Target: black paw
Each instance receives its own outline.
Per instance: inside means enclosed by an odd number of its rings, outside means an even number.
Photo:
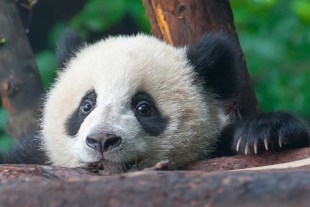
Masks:
[[[304,122],[293,115],[289,113],[285,112],[271,112],[269,113],[261,113],[250,119],[236,124],[234,127],[233,142],[232,149],[239,154],[256,154],[267,151],[275,151],[285,149],[307,147],[310,143],[310,135],[309,130],[307,126]]]

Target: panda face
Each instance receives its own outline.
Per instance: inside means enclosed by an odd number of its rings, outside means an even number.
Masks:
[[[121,172],[128,163],[138,163],[141,168],[152,166],[161,160],[176,160],[170,164],[177,166],[186,163],[211,150],[216,138],[223,124],[218,115],[219,109],[212,96],[205,95],[202,91],[200,85],[195,82],[195,75],[191,67],[187,62],[185,49],[178,49],[161,42],[153,37],[139,35],[134,37],[125,37],[111,38],[83,48],[72,57],[64,70],[60,71],[56,81],[48,94],[43,113],[42,128],[43,147],[54,165],[74,167],[102,160],[110,164],[107,170]]]

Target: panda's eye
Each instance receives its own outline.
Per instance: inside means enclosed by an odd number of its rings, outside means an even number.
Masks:
[[[85,115],[89,113],[91,113],[89,112],[93,109],[94,105],[93,107],[94,104],[92,100],[88,99],[84,101],[81,106],[81,114]]]
[[[143,101],[139,103],[138,103],[136,107],[136,109],[140,115],[146,116],[150,114],[151,112],[151,107],[147,102]]]

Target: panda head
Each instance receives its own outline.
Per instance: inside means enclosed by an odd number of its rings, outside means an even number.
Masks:
[[[59,69],[57,78],[49,92],[44,106],[41,133],[43,140],[43,147],[49,157],[52,164],[60,166],[73,167],[81,166],[87,163],[102,161],[106,170],[113,173],[126,171],[129,165],[135,162],[139,168],[149,167],[161,160],[169,160],[172,167],[179,167],[211,152],[216,142],[216,138],[226,121],[218,100],[231,93],[234,83],[230,81],[226,82],[221,78],[227,73],[220,75],[221,70],[234,71],[234,56],[229,38],[222,34],[209,34],[189,48],[175,48],[151,36],[144,35],[111,37],[93,44],[86,44],[74,33],[70,31],[65,33],[58,46]]]

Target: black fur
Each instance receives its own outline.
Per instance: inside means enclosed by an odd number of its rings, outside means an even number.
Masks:
[[[81,100],[79,105],[71,115],[65,124],[66,128],[66,132],[68,136],[74,137],[78,132],[82,123],[87,116],[88,115],[85,115],[81,114],[81,105],[83,104],[84,100],[89,99],[93,101],[95,106],[97,95],[94,89],[93,89],[89,91],[88,91]]]
[[[71,30],[66,30],[60,39],[57,43],[57,54],[58,64],[58,68],[61,69],[65,68],[66,63],[73,57],[74,57],[76,52],[81,48],[86,45],[86,44],[79,35],[75,32]]]
[[[219,144],[219,148],[216,153],[218,155],[232,155],[237,153],[245,154],[246,145],[248,145],[247,153],[254,153],[254,143],[258,141],[257,153],[265,152],[264,138],[268,139],[268,150],[272,151],[276,150],[292,148],[309,146],[310,140],[309,130],[306,124],[291,114],[286,112],[273,112],[269,113],[260,113],[253,117],[239,122],[235,122],[225,127],[220,137]],[[216,94],[219,99],[226,99],[233,95],[237,89],[237,70],[240,66],[238,63],[238,58],[241,54],[238,52],[237,45],[233,39],[225,32],[221,31],[216,33],[212,32],[206,34],[188,49],[187,54],[190,64],[194,66],[194,70],[202,81],[206,89],[211,91]],[[238,152],[236,152],[236,147],[241,136]],[[283,142],[281,148],[279,145],[280,136]]]
[[[238,52],[236,44],[230,36],[224,32],[212,32],[206,34],[200,38],[197,42],[188,48],[187,54],[190,64],[194,66],[194,70],[198,73],[199,79],[203,81],[205,88],[217,94],[219,99],[223,99],[228,97],[232,95],[236,90],[237,82],[237,74],[236,76],[237,68],[239,67],[237,58],[240,56],[240,52]]]
[[[306,123],[288,112],[274,112],[264,113],[262,112],[257,115],[246,120],[228,125],[222,132],[221,143],[222,144],[221,149],[223,155],[230,155],[224,152],[228,152],[228,143],[231,147],[231,151],[235,154],[245,154],[246,147],[248,144],[248,154],[254,154],[254,143],[257,142],[257,153],[261,153],[267,151],[264,143],[264,139],[267,139],[268,143],[268,150],[273,151],[310,146],[310,132]],[[236,152],[237,145],[240,138],[241,138],[238,150]],[[281,139],[282,146],[280,148],[279,139]]]
[[[155,103],[150,95],[144,92],[139,92],[133,97],[132,102],[132,109],[137,119],[141,125],[145,132],[152,136],[157,136],[161,134],[166,128],[167,124],[167,119],[163,117],[157,109]],[[150,115],[147,116],[143,116],[139,114],[136,110],[136,105],[142,101],[146,102],[151,106],[151,110]]]
[[[233,138],[234,128],[235,127],[234,123],[227,125],[222,131],[218,139],[218,143],[216,147],[216,150],[213,151],[209,157],[213,158],[218,157],[228,156],[232,156],[236,154],[235,150],[232,149]]]
[[[40,150],[40,147],[41,139],[38,138],[34,136],[26,136],[28,137],[23,137],[20,142],[16,143],[15,144],[8,152],[0,152],[0,164],[49,164],[45,162],[47,162],[47,158],[44,152],[45,151]]]

